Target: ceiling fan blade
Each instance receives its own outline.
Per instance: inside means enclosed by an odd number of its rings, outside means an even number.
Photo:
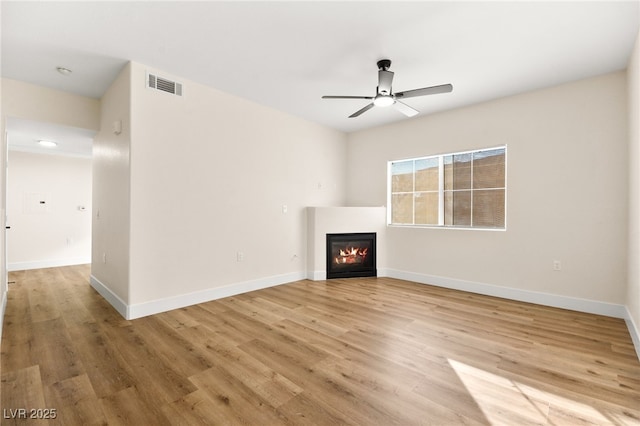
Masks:
[[[322,96],[322,99],[366,99],[370,100],[374,98],[373,97],[367,96]]]
[[[384,70],[378,70],[379,77],[378,86],[378,93],[389,95],[391,94],[393,77],[394,73],[390,71]]]
[[[413,108],[397,100],[396,101],[393,105],[396,109],[408,117],[412,117],[418,114],[420,112]]]
[[[371,103],[349,116],[349,118],[353,118],[358,117],[358,116],[372,108],[373,108],[374,104],[372,103]]]
[[[446,85],[441,85],[423,88],[405,91],[394,94],[396,98],[407,98],[427,95],[452,92],[453,86],[450,84],[444,84]]]

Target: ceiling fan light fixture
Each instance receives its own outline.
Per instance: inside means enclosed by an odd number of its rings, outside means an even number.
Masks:
[[[373,101],[374,105],[375,105],[379,107],[384,107],[392,105],[395,103],[395,99],[392,96],[379,94],[375,97]]]
[[[392,93],[392,86],[394,73],[388,70],[392,62],[388,58],[377,62],[378,70],[378,85],[376,89],[376,96],[337,96],[333,95],[329,96],[322,96],[322,99],[358,99],[371,100],[371,102],[364,107],[349,116],[349,118],[353,118],[358,117],[374,107],[383,107],[394,106],[395,109],[408,117],[412,117],[418,114],[419,111],[404,103],[402,101],[407,98],[451,92],[453,88],[452,84],[447,84],[427,87],[400,92]]]

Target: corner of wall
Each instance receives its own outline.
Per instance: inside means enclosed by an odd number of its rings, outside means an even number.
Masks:
[[[634,320],[628,307],[626,307],[626,311],[625,322],[629,331],[636,354],[640,361],[640,330]]]
[[[90,285],[106,300],[114,307],[118,313],[126,319],[130,319],[129,316],[129,306],[116,294],[107,286],[94,276],[92,274],[90,277]]]
[[[129,302],[130,232],[130,161],[131,127],[130,113],[131,107],[131,68],[128,64],[121,72],[102,97],[100,112],[100,130],[94,140],[93,158],[92,223],[92,278],[116,297],[113,301],[96,289],[124,315],[123,307]],[[119,125],[119,129],[113,128],[116,121]]]
[[[626,305],[627,311],[627,324],[635,346],[636,352],[640,360],[640,334],[637,327],[640,322],[640,264],[639,259],[640,249],[640,121],[640,32],[639,30],[627,69],[628,113],[628,151],[629,165],[628,186],[628,212],[627,283]]]

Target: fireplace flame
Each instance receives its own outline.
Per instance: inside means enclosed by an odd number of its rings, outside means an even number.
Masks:
[[[347,248],[339,250],[339,256],[335,257],[335,264],[350,264],[363,263],[366,257],[368,252],[368,248],[351,247],[347,247]]]

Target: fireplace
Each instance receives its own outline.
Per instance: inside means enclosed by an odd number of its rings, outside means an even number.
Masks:
[[[327,260],[326,269],[326,279],[338,278],[365,277],[377,276],[376,263],[376,233],[344,233],[340,234],[326,234],[326,241]]]

